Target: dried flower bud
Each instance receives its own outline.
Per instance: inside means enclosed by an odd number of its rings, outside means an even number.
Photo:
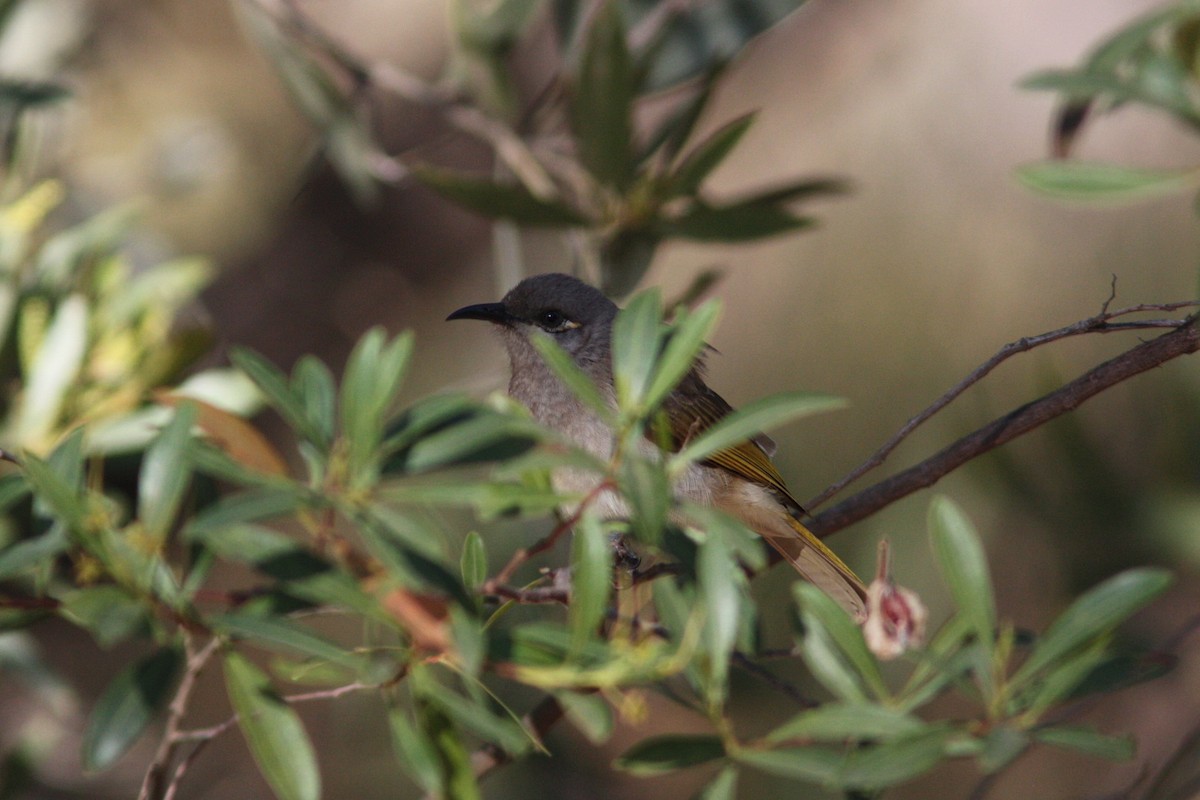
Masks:
[[[869,649],[881,660],[892,660],[910,648],[920,646],[924,639],[927,610],[916,593],[895,584],[891,577],[888,546],[885,540],[880,542],[879,553],[879,566],[876,578],[868,587],[867,608],[867,619],[863,627],[863,633]]]

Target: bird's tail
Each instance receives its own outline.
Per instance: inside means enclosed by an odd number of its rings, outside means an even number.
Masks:
[[[800,574],[827,594],[852,615],[856,622],[862,623],[866,618],[866,589],[863,583],[846,564],[801,523],[789,516],[785,518],[791,530],[767,531],[759,530],[760,535]]]

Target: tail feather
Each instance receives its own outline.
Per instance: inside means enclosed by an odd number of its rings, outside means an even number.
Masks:
[[[800,522],[788,517],[789,531],[761,530],[757,531],[795,570],[837,602],[860,623],[866,619],[866,589],[861,580],[840,559]]]

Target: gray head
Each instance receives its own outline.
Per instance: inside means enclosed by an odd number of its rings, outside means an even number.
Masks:
[[[529,335],[538,330],[547,333],[582,366],[607,361],[612,323],[618,307],[598,290],[575,278],[564,274],[550,273],[527,278],[507,293],[499,303],[488,303],[468,306],[454,311],[447,319],[476,319],[488,321],[500,326],[511,358],[516,366],[519,358],[533,349],[528,346]]]

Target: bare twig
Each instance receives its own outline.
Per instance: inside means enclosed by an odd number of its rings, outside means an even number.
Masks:
[[[184,674],[169,706],[165,730],[152,761],[146,772],[138,796],[139,800],[151,800],[164,796],[163,783],[168,768],[176,753],[180,743],[178,736],[182,720],[187,711],[199,675],[219,647],[220,641],[217,637],[211,638],[203,647],[196,649],[194,635],[186,630],[182,632],[186,658]],[[183,772],[177,769],[166,791],[172,795]]]
[[[892,452],[917,428],[990,373],[1003,362],[1013,356],[1062,339],[1083,334],[1159,328],[1177,328],[1187,323],[1187,320],[1161,319],[1111,323],[1116,318],[1150,311],[1169,312],[1198,305],[1197,301],[1191,301],[1163,304],[1144,304],[1108,311],[1111,294],[1098,314],[1070,325],[1040,335],[1025,337],[1004,346],[996,354],[980,365],[928,407],[912,418],[894,435],[866,460],[843,478],[806,503],[805,507],[812,510],[832,497],[871,470],[881,465]]]
[[[591,490],[568,517],[559,522],[547,536],[530,546],[516,551],[505,566],[497,575],[486,582],[482,590],[484,594],[499,594],[501,589],[507,584],[516,570],[535,556],[552,548],[564,534],[577,524],[586,508],[603,492],[613,490],[615,485],[609,480],[604,480]]]
[[[875,513],[886,506],[920,489],[928,487],[964,463],[1014,439],[1077,407],[1085,401],[1106,389],[1178,357],[1200,351],[1200,332],[1189,317],[1168,333],[1143,343],[1101,364],[1059,389],[1020,407],[960,439],[922,462],[868,488],[814,517],[809,527],[820,537],[827,536]],[[1128,313],[1123,310],[1110,314]],[[1064,333],[1055,338],[1074,334]]]

